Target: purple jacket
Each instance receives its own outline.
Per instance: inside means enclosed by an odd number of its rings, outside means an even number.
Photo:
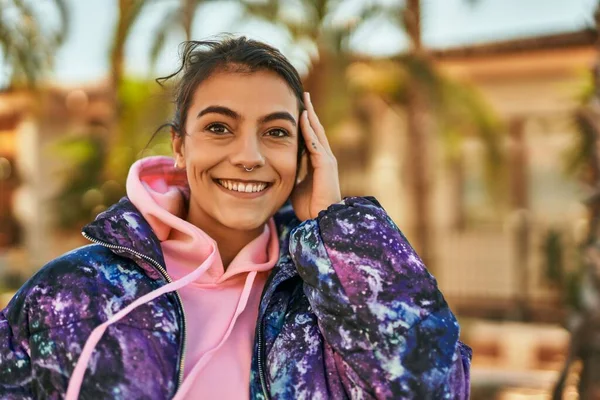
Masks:
[[[459,341],[459,326],[436,284],[404,236],[374,198],[348,198],[321,212],[318,218],[299,223],[289,205],[282,208],[275,217],[280,239],[280,258],[269,277],[262,295],[256,331],[249,392],[252,399],[390,399],[469,399],[471,349]],[[20,289],[0,315],[0,398],[5,399],[63,399],[72,372],[84,344],[92,330],[135,299],[167,283],[160,243],[143,217],[126,197],[83,229],[84,236],[95,243],[72,251],[48,263]],[[82,399],[167,399],[173,397],[180,383],[185,347],[185,321],[180,299],[176,293],[169,293],[139,307],[108,329],[98,344],[88,365],[80,394]]]

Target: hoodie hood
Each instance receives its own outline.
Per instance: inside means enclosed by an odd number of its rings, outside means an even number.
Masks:
[[[161,277],[166,263],[169,275],[164,276],[168,283],[132,302],[94,329],[87,340],[70,379],[66,399],[77,399],[84,374],[95,347],[108,327],[117,322],[136,308],[166,293],[179,290],[183,302],[192,307],[183,307],[191,312],[189,328],[196,339],[191,343],[186,370],[186,377],[174,398],[183,400],[192,389],[196,393],[198,389],[210,393],[215,387],[210,374],[220,369],[237,367],[238,381],[242,382],[249,374],[252,343],[248,332],[254,332],[262,290],[266,280],[266,273],[274,267],[280,257],[279,239],[273,218],[269,220],[261,234],[245,246],[236,256],[225,271],[215,241],[202,230],[185,220],[190,194],[185,171],[174,169],[172,157],[150,157],[138,161],[131,166],[127,180],[128,199],[122,199],[118,207],[109,209],[83,230],[85,236],[110,248],[116,252],[136,259],[149,275]],[[247,390],[244,383],[232,387],[241,394]],[[151,256],[139,251],[148,250]],[[210,362],[213,367],[205,371]],[[206,290],[214,290],[212,296]],[[248,314],[244,312],[250,304]],[[246,357],[249,363],[242,362]],[[232,341],[227,341],[233,335]]]
[[[127,193],[130,200],[143,215],[160,241],[163,251],[170,259],[166,260],[167,270],[174,279],[178,279],[190,272],[204,261],[217,245],[215,241],[201,229],[185,220],[189,203],[190,192],[185,171],[173,168],[174,158],[157,156],[139,160],[131,166],[127,180]],[[266,224],[262,233],[242,249],[231,262],[226,271],[218,251],[212,266],[195,282],[200,283],[221,283],[237,275],[253,271],[261,272],[270,270],[276,261],[279,247],[274,223],[272,219]],[[187,264],[187,268],[181,267]]]

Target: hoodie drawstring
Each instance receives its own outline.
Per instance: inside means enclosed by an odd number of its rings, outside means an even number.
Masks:
[[[75,400],[78,398],[85,372],[93,351],[108,327],[112,324],[120,320],[136,308],[166,293],[174,291],[179,289],[198,279],[212,264],[216,255],[216,246],[212,245],[212,249],[209,255],[199,268],[178,280],[161,287],[137,299],[114,315],[106,321],[95,328],[88,338],[81,353],[70,379],[65,399],[68,400]],[[246,286],[243,291],[246,291]]]
[[[225,333],[217,345],[204,353],[200,359],[194,366],[186,378],[173,399],[174,400],[178,400],[183,399],[194,382],[195,378],[209,361],[212,357],[224,344],[229,337],[233,329],[237,319],[245,309],[253,286],[253,283],[258,273],[257,271],[251,271],[248,274],[241,294],[233,316]]]

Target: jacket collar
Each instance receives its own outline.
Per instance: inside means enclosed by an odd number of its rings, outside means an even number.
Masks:
[[[94,221],[82,228],[82,234],[90,240],[109,247],[113,252],[134,260],[153,279],[159,279],[163,276],[153,263],[157,263],[164,268],[165,264],[160,242],[141,213],[131,202],[127,197],[123,197],[120,201],[98,215]]]
[[[164,279],[154,262],[166,269],[160,242],[154,233],[150,225],[144,218],[141,213],[126,196],[121,200],[97,216],[95,220],[82,229],[83,235],[90,240],[109,247],[113,252],[134,260],[146,273],[151,279]],[[272,280],[281,281],[296,274],[296,270],[289,253],[289,240],[290,232],[299,222],[289,201],[275,214],[274,218],[278,233],[280,245],[279,259],[271,274]]]

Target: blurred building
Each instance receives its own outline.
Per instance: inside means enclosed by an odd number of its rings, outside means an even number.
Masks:
[[[589,73],[597,58],[596,34],[592,31],[575,32],[433,51],[434,61],[444,74],[474,86],[502,120],[505,132],[503,144],[508,158],[506,196],[490,202],[486,195],[482,161],[483,145],[474,138],[466,138],[463,150],[464,178],[462,198],[466,212],[466,225],[457,229],[456,182],[443,158],[441,148],[435,148],[431,161],[435,174],[433,185],[432,221],[434,225],[435,275],[446,298],[463,323],[462,328],[464,339],[475,350],[473,381],[475,386],[527,387],[533,395],[525,398],[546,398],[566,355],[569,336],[563,327],[567,320],[568,308],[565,303],[567,292],[566,274],[559,283],[548,280],[544,249],[550,229],[560,232],[562,241],[562,262],[566,272],[578,269],[576,246],[586,232],[586,210],[581,201],[587,196],[575,177],[565,173],[565,157],[579,135],[573,116],[589,83]],[[355,130],[347,129],[337,142],[343,190],[350,194],[371,194],[377,197],[411,240],[413,218],[406,177],[410,170],[405,163],[407,159],[406,122],[402,110],[392,108],[381,99],[370,98],[368,111],[374,124],[367,144]],[[357,157],[356,149],[368,149],[368,160]]]
[[[508,214],[500,226],[489,226],[455,235],[447,231],[438,238],[441,280],[446,287],[446,294],[455,300],[456,308],[477,315],[477,308],[482,307],[481,315],[507,315],[504,311],[513,309],[523,302],[529,304],[530,318],[550,322],[564,322],[561,293],[545,279],[542,246],[548,228],[558,229],[564,234],[565,246],[578,240],[585,228],[586,211],[581,202],[585,194],[574,178],[565,175],[565,157],[578,135],[573,116],[588,81],[586,77],[598,56],[595,31],[584,31],[438,51],[434,54],[442,70],[451,75],[475,85],[505,123],[509,178],[508,187]],[[470,174],[465,200],[475,209],[481,196],[477,189],[477,177]],[[437,196],[438,220],[443,221],[445,193],[441,191]],[[470,168],[479,169],[472,161],[479,150],[474,142],[468,149]],[[568,268],[576,268],[574,253],[565,253],[565,263]]]
[[[566,252],[565,263],[568,268],[575,268],[574,243],[585,229],[585,209],[581,202],[584,194],[575,177],[565,175],[564,159],[577,134],[573,114],[586,83],[587,74],[597,56],[595,32],[585,31],[433,51],[434,60],[443,73],[474,86],[500,117],[506,127],[504,145],[508,158],[508,194],[495,205],[486,197],[482,160],[483,145],[475,139],[467,138],[464,144],[464,187],[462,195],[467,214],[466,229],[456,229],[457,211],[454,203],[456,184],[443,160],[441,149],[437,148],[431,160],[435,173],[432,221],[435,225],[435,274],[449,302],[460,315],[534,320],[542,322],[563,323],[565,316],[561,288],[547,282],[542,249],[545,236],[550,228],[562,231]],[[347,128],[337,141],[343,190],[345,194],[373,194],[379,199],[410,239],[414,214],[411,210],[406,175],[410,170],[404,163],[407,158],[406,125],[402,110],[392,109],[382,100],[371,98],[368,109],[374,122],[367,145],[355,129]],[[365,152],[368,145],[368,160],[362,160],[357,151]]]
[[[56,227],[52,202],[64,181],[57,174],[63,161],[53,153],[53,143],[69,134],[85,134],[92,128],[106,128],[112,123],[113,109],[110,94],[103,84],[81,89],[51,87],[41,91],[17,91],[0,93],[0,221],[0,275],[20,276],[24,279],[49,260],[82,243],[78,232],[60,232]]]

